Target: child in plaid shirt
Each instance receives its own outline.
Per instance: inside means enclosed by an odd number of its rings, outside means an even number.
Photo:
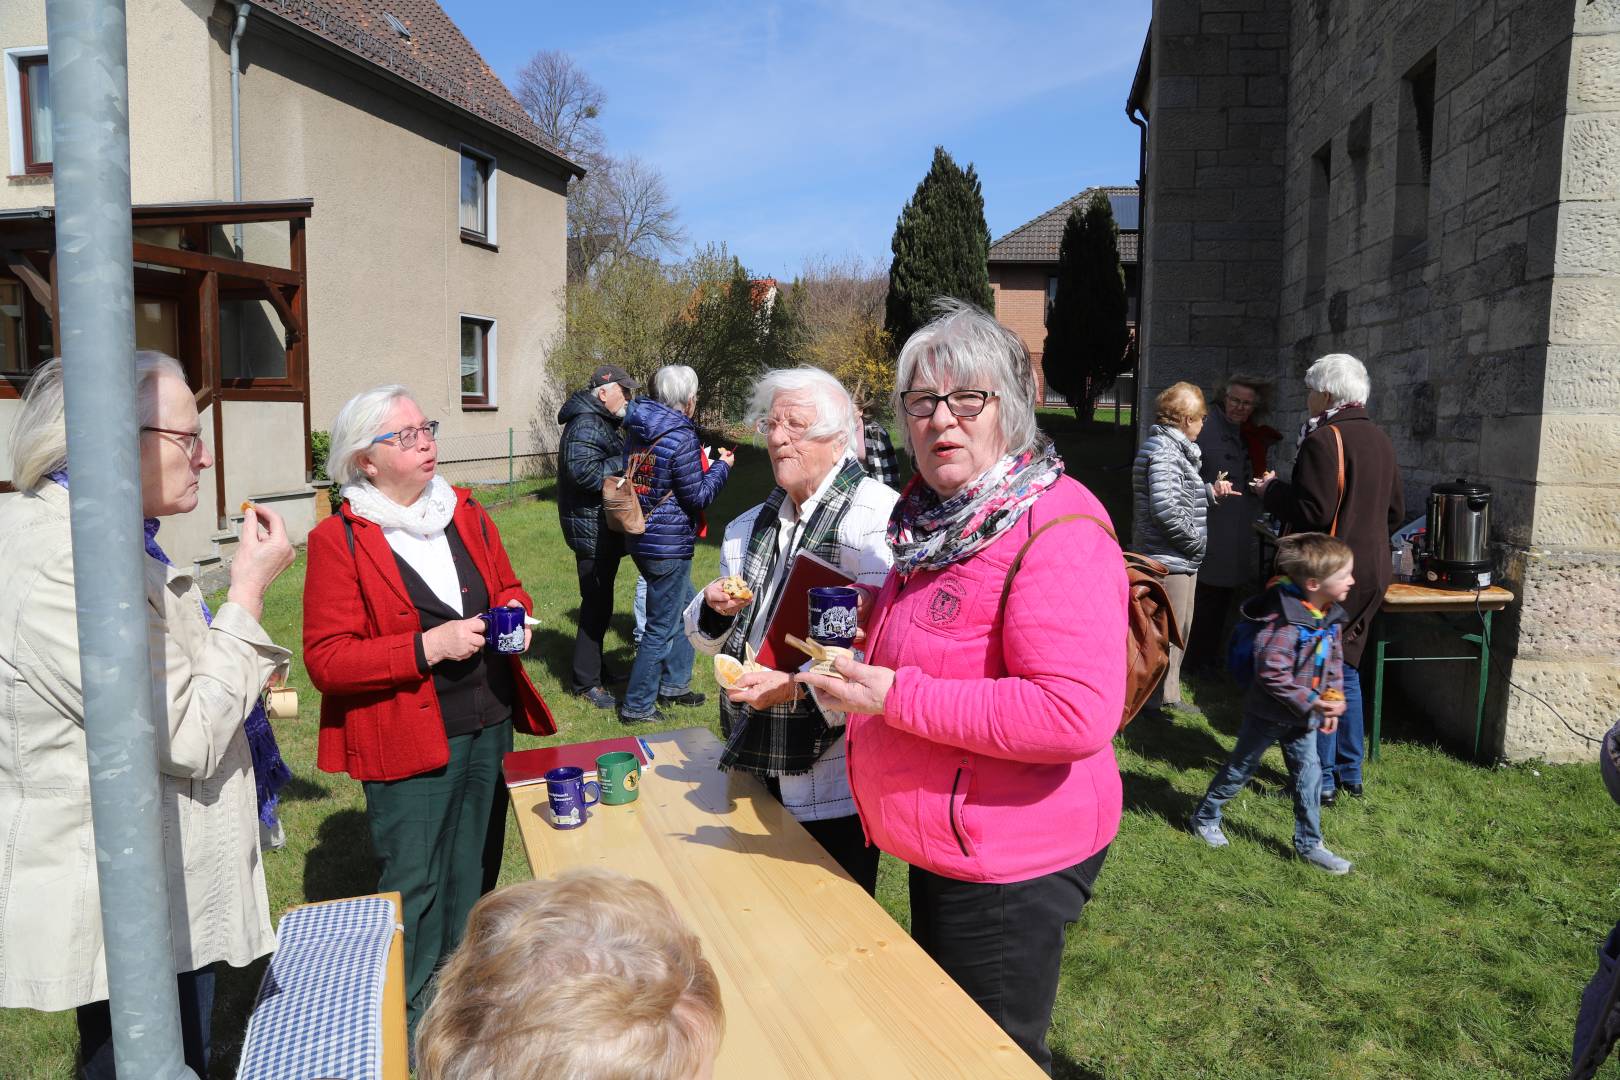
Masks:
[[[1351,548],[1340,539],[1321,533],[1301,533],[1280,539],[1275,566],[1279,574],[1264,594],[1243,606],[1242,617],[1260,624],[1254,636],[1254,677],[1245,697],[1242,727],[1230,758],[1217,773],[1190,821],[1191,830],[1212,847],[1221,848],[1230,843],[1220,827],[1222,808],[1251,778],[1267,748],[1280,743],[1291,780],[1296,822],[1294,844],[1300,859],[1336,876],[1348,873],[1353,865],[1324,846],[1320,826],[1321,767],[1317,753],[1316,729],[1332,733],[1344,711],[1341,627],[1347,618],[1341,605],[1353,584]]]

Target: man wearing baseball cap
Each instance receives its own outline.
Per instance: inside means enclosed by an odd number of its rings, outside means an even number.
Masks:
[[[586,388],[571,395],[557,415],[561,429],[558,510],[565,540],[575,555],[581,602],[571,673],[571,690],[599,708],[613,709],[617,701],[604,685],[612,681],[603,670],[603,640],[613,612],[614,586],[619,564],[625,553],[622,535],[608,528],[601,498],[602,478],[624,472],[622,423],[639,382],[617,365],[605,364],[593,370]]]

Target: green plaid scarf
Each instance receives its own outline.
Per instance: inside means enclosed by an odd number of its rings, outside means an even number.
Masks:
[[[722,692],[719,697],[722,728],[727,740],[719,765],[763,775],[806,773],[845,729],[831,726],[807,693],[803,699],[760,710],[732,701]],[[782,556],[789,559],[805,549],[838,566],[840,553],[838,529],[851,504],[853,494],[866,472],[853,457],[845,459],[829,488],[805,524],[798,547]],[[747,545],[741,574],[756,597],[761,595],[775,568],[780,521],[778,513],[787,493],[778,485],[766,499],[755,520]],[[769,619],[780,597],[779,589],[769,613],[754,604],[740,612],[721,651],[742,660],[756,619]]]

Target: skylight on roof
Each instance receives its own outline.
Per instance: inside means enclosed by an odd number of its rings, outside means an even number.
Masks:
[[[406,40],[410,40],[411,34],[406,25],[395,15],[391,12],[384,11],[383,17],[390,27],[395,31],[397,35]]]

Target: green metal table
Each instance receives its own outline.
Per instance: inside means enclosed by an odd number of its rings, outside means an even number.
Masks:
[[[1433,613],[1472,614],[1477,610],[1483,621],[1482,633],[1462,633],[1461,640],[1477,647],[1477,653],[1444,656],[1388,655],[1389,639],[1386,622],[1375,620],[1373,641],[1375,686],[1373,694],[1372,727],[1367,757],[1370,761],[1379,758],[1385,664],[1400,662],[1471,661],[1478,662],[1478,685],[1475,716],[1474,757],[1478,756],[1487,691],[1490,657],[1488,645],[1492,614],[1515,600],[1513,593],[1497,585],[1476,592],[1433,588],[1415,583],[1395,582],[1386,589],[1380,615]]]

